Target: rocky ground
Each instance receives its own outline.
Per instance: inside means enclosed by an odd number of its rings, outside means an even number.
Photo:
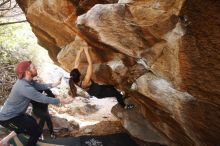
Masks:
[[[93,98],[89,100],[85,99],[81,97],[77,97],[71,104],[63,106],[50,106],[50,113],[51,113],[54,126],[55,134],[56,132],[57,137],[71,136],[90,135],[103,135],[123,132],[125,131],[122,127],[121,122],[111,114],[111,109],[114,104],[116,104],[116,100],[112,98],[101,99]],[[0,137],[2,137],[8,133],[9,132],[5,128],[1,127],[0,133]],[[48,131],[46,125],[45,124],[44,134],[46,138],[48,135]],[[31,106],[28,111],[29,113],[31,110]],[[108,106],[105,106],[107,102]]]
[[[119,120],[111,113],[111,107],[117,103],[115,99],[111,98],[102,99],[92,98],[88,100],[84,98],[80,97],[77,97],[71,104],[67,105],[64,107],[59,107],[51,106],[52,113],[58,117],[67,119],[67,120],[69,124],[68,130],[69,128],[69,135],[75,136],[92,134],[93,135],[103,135],[116,133],[123,132],[124,130]]]

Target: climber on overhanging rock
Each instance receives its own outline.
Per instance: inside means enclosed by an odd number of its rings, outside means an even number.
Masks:
[[[69,84],[71,93],[73,97],[75,97],[77,93],[76,92],[76,86],[78,86],[84,89],[88,92],[90,96],[94,96],[100,99],[102,98],[109,97],[116,97],[116,98],[118,102],[122,107],[126,109],[130,109],[134,108],[134,105],[132,104],[127,104],[127,106],[124,102],[123,95],[112,85],[101,85],[97,83],[94,82],[91,78],[93,70],[93,66],[91,57],[90,56],[88,48],[81,48],[78,52],[76,57],[74,67],[72,71],[70,73],[70,77]],[[87,71],[85,76],[82,80],[81,75],[81,74],[78,69],[80,60],[81,53],[83,52],[83,49],[87,59],[88,65]]]
[[[29,104],[30,100],[32,100],[43,103],[57,104],[61,103],[66,104],[70,103],[73,99],[70,97],[63,99],[53,98],[46,96],[39,92],[37,91],[40,90],[44,90],[52,88],[57,86],[60,84],[60,80],[57,82],[50,84],[41,84],[33,80],[34,77],[37,76],[37,70],[31,61],[21,61],[17,66],[16,70],[18,75],[18,79],[14,85],[9,96],[3,106],[0,110],[0,125],[16,132],[16,134],[24,133],[30,136],[30,137],[27,141],[27,146],[35,146],[42,132],[42,131],[34,118],[26,113],[26,110]],[[3,141],[5,142],[0,141],[0,143],[6,143],[6,145],[8,141]],[[11,136],[14,136],[13,132]],[[9,137],[11,137],[10,134]],[[8,140],[8,138],[5,139]]]

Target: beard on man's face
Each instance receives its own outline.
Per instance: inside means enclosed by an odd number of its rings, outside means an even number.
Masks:
[[[32,77],[36,77],[38,75],[37,71],[31,71],[31,75]]]

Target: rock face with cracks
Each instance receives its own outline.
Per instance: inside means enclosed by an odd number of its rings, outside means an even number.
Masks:
[[[81,0],[17,0],[33,30],[38,39],[39,44],[47,49],[51,58],[59,65],[69,72],[72,69],[77,50],[81,47],[89,47],[91,52],[94,65],[94,73],[93,77],[96,81],[113,84],[122,90],[126,91],[129,101],[135,103],[136,107],[134,110],[137,114],[128,114],[116,109],[113,113],[121,119],[130,134],[144,141],[156,142],[167,145],[201,145],[206,146],[219,145],[220,129],[220,68],[219,64],[220,56],[220,34],[219,30],[220,22],[220,2],[215,0],[106,0],[95,0],[91,1]],[[82,63],[80,68],[84,74],[87,64],[86,63],[85,55],[82,55]],[[131,129],[132,125],[138,125],[136,129]],[[143,135],[143,129],[146,129],[146,135]]]

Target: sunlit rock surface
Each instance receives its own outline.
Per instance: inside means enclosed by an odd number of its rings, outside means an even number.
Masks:
[[[130,134],[146,142],[152,141],[168,145],[193,145],[204,146],[219,145],[220,129],[220,65],[219,67],[220,54],[219,50],[220,44],[220,34],[219,30],[220,18],[220,2],[215,0],[114,0],[96,0],[92,1],[78,0],[17,0],[18,4],[24,11],[33,31],[38,38],[39,44],[46,48],[49,52],[50,56],[55,62],[68,71],[72,69],[77,50],[81,47],[89,47],[91,51],[94,64],[94,80],[113,84],[122,90],[126,91],[129,101],[135,103],[136,107],[134,110],[138,114],[140,121],[136,120],[136,114],[129,114],[129,111],[125,111],[115,110],[113,113],[121,119]],[[82,72],[86,71],[86,62],[85,55],[82,55],[82,64],[80,68]],[[150,129],[152,135],[148,132],[144,136],[140,127],[144,129]],[[134,124],[138,125],[136,130],[131,128]],[[123,113],[121,117],[118,113]]]

